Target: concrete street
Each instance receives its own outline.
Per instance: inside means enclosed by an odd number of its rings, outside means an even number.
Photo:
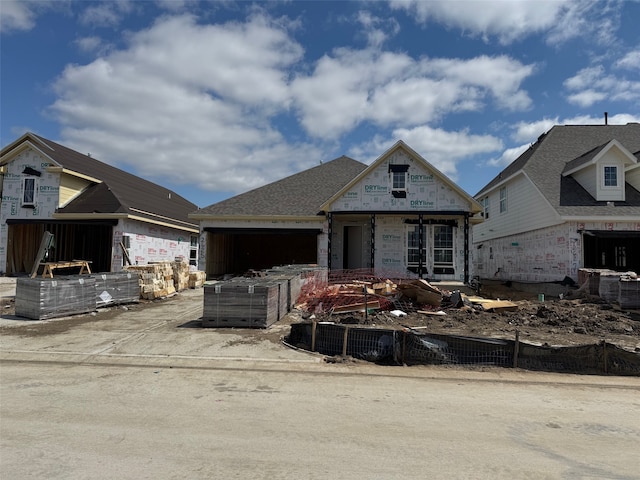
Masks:
[[[0,322],[0,478],[97,479],[342,479],[479,478],[516,479],[557,478],[640,479],[640,378],[563,375],[489,368],[383,367],[362,363],[326,364],[322,357],[289,349],[274,340],[288,331],[284,325],[264,331],[196,329],[203,308],[201,288],[144,307],[116,308],[90,315],[39,322],[4,317]]]

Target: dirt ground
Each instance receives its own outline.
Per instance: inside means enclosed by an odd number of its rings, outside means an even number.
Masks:
[[[605,302],[598,296],[582,295],[563,299],[546,297],[544,302],[538,301],[538,295],[519,291],[504,285],[493,285],[482,292],[481,296],[488,299],[510,300],[517,305],[517,310],[496,313],[470,307],[456,308],[443,301],[442,308],[432,310],[443,311],[446,315],[432,315],[416,312],[430,308],[413,305],[401,300],[399,304],[407,315],[399,317],[385,311],[352,314],[315,315],[317,321],[331,321],[338,323],[367,325],[377,327],[414,328],[423,333],[437,333],[469,336],[514,339],[517,330],[521,341],[535,344],[561,346],[592,344],[605,340],[628,350],[640,352],[640,311],[622,311],[618,305]],[[300,316],[308,318],[308,313]]]
[[[406,316],[396,317],[388,311],[373,311],[369,313],[315,314],[315,320],[387,328],[414,328],[423,333],[439,333],[469,336],[514,339],[517,330],[521,341],[535,344],[560,346],[592,344],[605,340],[628,350],[640,352],[640,311],[622,311],[617,305],[604,302],[599,297],[586,295],[576,298],[547,298],[541,303],[536,295],[518,291],[503,285],[495,285],[482,293],[482,297],[512,301],[518,306],[516,311],[493,313],[470,307],[456,308],[443,302],[441,310],[446,315],[430,315],[416,312],[424,308],[401,299],[400,304]],[[83,323],[94,321],[96,315],[103,319],[128,311],[148,308],[159,302],[169,302],[180,301],[179,295],[125,306],[108,308],[89,314],[60,319],[50,322],[26,322],[18,327],[22,336],[35,336],[59,333]],[[311,318],[309,313],[295,310],[268,329],[227,329],[236,334],[243,332],[247,342],[273,341],[277,343],[288,334],[288,325]],[[4,297],[0,306],[2,315],[15,316],[14,298]],[[13,334],[17,334],[14,327],[0,327],[0,333],[5,333],[7,328],[11,328]]]

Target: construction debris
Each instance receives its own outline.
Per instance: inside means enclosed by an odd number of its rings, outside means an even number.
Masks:
[[[410,281],[409,283],[399,284],[398,287],[403,296],[413,300],[417,303],[423,305],[440,306],[443,299],[443,292],[439,289],[433,286],[424,279]]]

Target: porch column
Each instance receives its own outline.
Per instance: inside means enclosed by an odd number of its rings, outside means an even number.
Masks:
[[[370,229],[371,236],[370,261],[371,269],[375,269],[375,262],[374,264],[375,256],[375,214],[371,214],[370,219],[371,228]]]
[[[469,213],[465,211],[464,218],[464,283],[467,284],[469,283],[469,236],[470,232],[469,225]]]
[[[328,222],[328,234],[327,253],[328,257],[327,259],[327,263],[328,271],[332,270],[331,269],[332,247],[332,213],[328,212],[327,216]]]
[[[419,213],[418,218],[418,225],[419,229],[418,234],[418,247],[419,255],[418,274],[419,278],[423,278],[423,271],[424,267],[423,254],[424,241],[423,228],[423,215]]]

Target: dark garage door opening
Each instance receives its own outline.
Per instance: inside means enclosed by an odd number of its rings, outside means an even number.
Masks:
[[[583,231],[584,258],[584,267],[589,268],[608,269],[621,272],[628,271],[634,271],[640,274],[640,232]]]
[[[278,265],[301,264],[317,264],[317,245],[319,230],[314,229],[302,230],[295,229],[281,230],[268,229],[262,230],[230,230],[218,229],[212,230],[204,229],[208,231],[207,244],[207,255],[206,268],[207,276],[218,276],[226,274],[242,274],[250,270],[262,270]]]

